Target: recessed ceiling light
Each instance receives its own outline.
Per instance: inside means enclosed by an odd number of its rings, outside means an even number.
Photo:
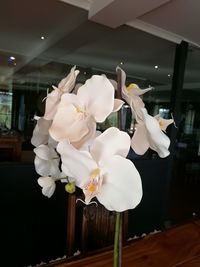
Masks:
[[[168,78],[169,77],[172,75],[168,74]]]
[[[158,65],[155,65],[154,68],[157,69],[158,69]]]
[[[41,36],[40,39],[43,40],[46,38],[43,36]]]
[[[120,62],[120,65],[123,65],[124,63],[125,62]]]
[[[9,59],[11,60],[15,60],[15,57],[14,56],[10,56]]]

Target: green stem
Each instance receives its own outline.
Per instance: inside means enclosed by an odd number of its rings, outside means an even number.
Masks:
[[[115,230],[114,245],[114,262],[113,267],[119,267],[119,250],[121,247],[120,245],[119,247],[119,242],[120,226],[120,219],[121,215],[120,212],[116,212],[116,219]]]

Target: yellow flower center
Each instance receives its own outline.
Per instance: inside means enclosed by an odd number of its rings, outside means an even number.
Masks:
[[[92,182],[90,182],[87,187],[87,191],[91,192],[89,193],[94,193],[95,192],[97,188],[96,184],[95,184]]]
[[[76,112],[79,113],[83,113],[83,112],[80,108],[76,108]]]
[[[164,125],[163,121],[159,119],[158,121],[159,123],[160,128],[162,128]]]
[[[136,84],[130,84],[127,88],[128,93],[129,92],[134,89],[136,88]]]

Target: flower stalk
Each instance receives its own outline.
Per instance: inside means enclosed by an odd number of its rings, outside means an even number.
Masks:
[[[121,260],[121,254],[120,256],[122,247],[121,245],[122,245],[120,241],[121,240],[120,235],[121,230],[120,232],[121,217],[121,213],[120,212],[116,212],[116,221],[115,228],[114,245],[114,250],[113,257],[114,255],[113,262],[113,267],[119,267],[123,266],[120,264],[122,263]]]
[[[122,215],[120,212],[116,212],[116,221],[115,228],[114,247],[114,267],[121,267],[122,265],[122,227],[123,229]],[[121,78],[122,76],[121,69],[118,68],[117,71],[117,97],[120,99],[122,99],[121,90],[121,85],[122,83]],[[121,110],[117,112],[118,122],[118,129],[122,130],[122,123]]]

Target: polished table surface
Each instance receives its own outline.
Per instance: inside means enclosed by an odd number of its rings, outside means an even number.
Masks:
[[[194,220],[184,224],[171,228],[155,234],[150,234],[142,239],[129,242],[131,243],[123,248],[123,267],[167,267],[200,267],[200,220]],[[73,261],[69,262],[60,261],[59,263],[49,264],[45,266],[66,267],[70,266],[73,267],[112,267],[112,251],[108,251],[101,253],[97,254]]]

